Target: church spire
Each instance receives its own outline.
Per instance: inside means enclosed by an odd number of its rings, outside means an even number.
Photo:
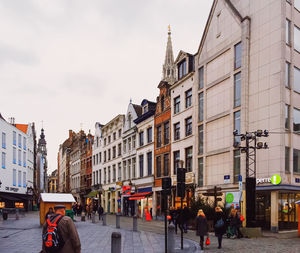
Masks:
[[[174,63],[174,58],[173,54],[171,36],[171,29],[169,24],[168,29],[168,38],[166,52],[165,58],[165,62],[163,65],[163,76],[162,80],[165,81],[170,82],[168,83],[172,84],[176,81],[175,80],[176,67]]]

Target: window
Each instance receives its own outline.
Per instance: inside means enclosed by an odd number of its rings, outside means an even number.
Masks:
[[[180,96],[176,96],[178,97],[174,98],[174,114],[176,114],[180,112]]]
[[[186,168],[187,172],[191,172],[192,170],[192,147],[188,147],[190,148],[186,148],[185,151],[185,160]]]
[[[23,137],[23,149],[26,150],[26,137]]]
[[[164,97],[162,94],[161,98],[161,102],[160,100],[161,104],[161,112],[165,111],[164,110],[165,101],[164,103]]]
[[[23,152],[23,167],[27,168],[26,167],[26,152]]]
[[[111,160],[111,149],[108,149],[108,161]]]
[[[136,178],[136,158],[133,158],[132,161],[132,166],[133,174],[133,178]]]
[[[178,79],[180,79],[187,74],[186,61],[187,60],[185,60],[181,61],[178,65]]]
[[[156,175],[157,177],[161,177],[161,156],[157,156],[156,159]]]
[[[128,151],[131,151],[131,138],[128,138]]]
[[[298,51],[299,53],[300,51],[300,29],[296,26],[294,26],[294,49]]]
[[[240,42],[234,46],[234,69],[237,69],[241,67],[242,55],[242,43]]]
[[[23,172],[23,188],[26,188],[26,172]]]
[[[285,79],[285,86],[289,88],[290,86],[290,63],[288,62],[286,62],[286,66]]]
[[[21,166],[21,150],[18,150],[18,165]]]
[[[19,187],[23,186],[21,184],[22,180],[22,176],[21,171],[18,171],[18,187]]]
[[[139,133],[139,145],[140,147],[144,145],[144,132],[143,131]]]
[[[152,175],[152,152],[148,152],[147,155],[147,166],[148,176]]]
[[[204,100],[203,93],[202,91],[199,95],[199,106],[198,110],[199,110],[198,112],[199,122],[202,122],[204,118]]]
[[[118,132],[118,136],[120,139],[121,135],[121,129],[119,129]]]
[[[158,126],[157,129],[157,147],[161,147],[161,126]]]
[[[13,147],[13,164],[16,164],[16,149],[17,148]]]
[[[235,113],[234,111],[234,129],[238,131],[238,134],[240,134],[240,111],[236,111]],[[240,137],[236,136],[235,137],[235,145],[238,145],[240,142]]]
[[[107,140],[105,137],[104,142],[104,146],[106,146]]]
[[[94,183],[94,184],[98,185],[99,183],[98,178],[99,180],[99,174],[98,176],[99,172],[97,169],[96,173],[96,177]]]
[[[96,164],[100,163],[99,162],[99,156],[100,155],[96,154]]]
[[[293,171],[296,172],[300,173],[300,150],[294,149],[293,152]]]
[[[294,118],[293,131],[297,133],[300,133],[300,110],[299,110],[295,108],[294,109]]]
[[[300,69],[299,69],[296,67],[294,67],[294,90],[299,93],[300,93]]]
[[[174,125],[174,140],[179,140],[180,138],[180,122],[179,122],[175,124]]]
[[[104,184],[106,184],[107,175],[106,177],[107,174],[106,173],[106,168],[104,168]]]
[[[104,151],[104,162],[106,162],[106,151]]]
[[[197,77],[199,77],[199,81],[198,88],[200,89],[204,88],[204,67],[200,67],[202,68],[199,68],[199,74],[198,72],[199,76]]]
[[[238,150],[234,150],[234,183],[238,183],[239,179],[240,171],[240,151]]]
[[[188,117],[190,118],[185,119],[185,135],[188,136],[192,134],[192,117]]]
[[[18,144],[19,148],[22,148],[22,143],[21,142],[22,138],[21,134],[18,134]]]
[[[108,136],[108,143],[111,143],[111,136]]]
[[[151,127],[147,129],[147,142],[150,143],[152,142],[152,127]]]
[[[6,135],[3,131],[2,134],[2,148],[4,148],[5,150],[6,146]]]
[[[198,152],[199,156],[201,154],[203,154],[204,144],[204,139],[203,141],[204,137],[203,130],[203,125],[199,125],[201,126],[198,126]]]
[[[128,165],[128,179],[131,179],[131,159],[129,159],[127,163]]]
[[[6,167],[6,155],[3,151],[2,153],[2,168],[5,169]]]
[[[241,105],[241,72],[240,72],[234,75],[234,107],[237,107]]]
[[[13,186],[16,186],[16,169],[13,169]]]
[[[148,113],[148,104],[144,105],[146,106],[143,106],[142,110],[143,108],[143,113],[144,115],[147,111]]]
[[[111,181],[111,174],[110,165],[108,168],[108,183],[112,182]]]
[[[113,165],[113,182],[116,182],[116,165]]]
[[[114,132],[113,135],[113,139],[115,142],[116,138],[116,132]]]
[[[95,155],[93,155],[93,165],[95,165],[95,159],[96,161]]]
[[[128,129],[131,129],[132,125],[132,118],[131,114],[128,114],[127,120],[128,122]]]
[[[13,131],[13,145],[16,145],[16,133],[17,132]]]
[[[173,174],[176,175],[177,173],[177,169],[179,168],[180,164],[180,151],[174,151],[174,159],[173,170]]]
[[[164,124],[164,145],[170,144],[169,143],[169,121],[165,123]]]
[[[290,154],[290,149],[289,147],[285,147],[285,170],[286,172],[290,172],[289,160]]]
[[[199,187],[203,187],[204,182],[203,181],[203,170],[204,166],[203,163],[203,158],[198,158],[198,185]]]
[[[103,153],[99,152],[99,161],[101,164],[101,158],[102,158],[101,154]]]
[[[189,89],[189,90],[185,92],[186,104],[186,108],[190,107],[192,104],[192,89]]]
[[[114,146],[113,149],[113,160],[116,156],[116,146]]]
[[[136,137],[135,134],[132,138],[133,146],[134,150],[136,146]]]
[[[121,181],[121,163],[118,163],[118,181]]]
[[[299,12],[300,10],[300,1],[298,0],[294,0],[294,6]]]
[[[118,146],[118,156],[121,156],[121,143],[119,143]]]
[[[139,155],[139,167],[140,177],[143,177],[144,175],[144,156],[143,155]]]
[[[127,141],[125,139],[123,142],[123,152],[126,153],[126,149]]]
[[[93,172],[93,180],[92,178],[93,181],[94,186],[95,184],[95,172]]]
[[[290,20],[286,19],[286,44],[290,45],[291,43],[291,24]]]
[[[289,129],[290,127],[290,122],[289,124],[290,118],[290,107],[289,105],[285,105],[285,129]]]
[[[164,154],[164,176],[169,176],[169,154]]]

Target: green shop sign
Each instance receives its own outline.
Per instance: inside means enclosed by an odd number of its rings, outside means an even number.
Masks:
[[[228,203],[232,203],[234,199],[234,195],[231,193],[227,193],[226,196],[226,202]]]

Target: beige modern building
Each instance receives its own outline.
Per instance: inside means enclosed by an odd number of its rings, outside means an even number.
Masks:
[[[103,169],[102,168],[100,179],[101,177],[102,191],[104,194],[104,198],[101,198],[101,203],[104,208],[104,211],[110,213],[116,213],[120,208],[121,190],[122,190],[120,185],[116,185],[116,181],[121,181],[122,169],[122,131],[125,119],[124,115],[118,115],[105,125],[101,128],[102,132],[102,137],[103,141],[101,141],[102,152],[102,160],[101,164]]]
[[[299,133],[300,109],[300,0],[282,0],[215,0],[212,7],[195,60],[195,77],[194,89],[198,89],[197,109],[195,113],[198,117],[198,128],[196,141],[198,148],[198,168],[197,173],[198,185],[197,194],[216,185],[221,186],[224,192],[238,191],[238,175],[242,175],[244,183],[245,179],[245,155],[239,153],[239,149],[233,148],[233,142],[239,142],[239,138],[233,139],[233,130],[236,129],[241,133],[267,129],[270,133],[269,138],[259,139],[268,143],[269,149],[262,149],[257,151],[257,186],[256,217],[259,225],[274,231],[281,229],[296,227],[298,221],[295,201],[300,199],[300,137]],[[272,184],[269,180],[275,173],[281,177],[281,183]]]
[[[171,150],[172,154],[171,159],[171,169],[172,185],[171,206],[176,208],[181,206],[181,199],[176,197],[177,169],[182,161],[183,168],[186,168],[186,196],[184,200],[184,204],[189,204],[194,194],[194,190],[196,166],[195,151],[196,148],[195,143],[195,126],[197,123],[197,119],[194,115],[194,109],[198,90],[193,88],[194,80],[194,56],[186,52],[180,51],[175,62],[177,69],[177,81],[170,87],[171,95],[171,121],[172,125],[171,140]]]

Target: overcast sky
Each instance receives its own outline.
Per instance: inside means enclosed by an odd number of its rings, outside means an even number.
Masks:
[[[57,154],[59,145],[68,137],[68,130],[80,131],[81,123],[84,130],[94,132],[94,122],[106,123],[118,114],[125,114],[130,98],[138,105],[144,98],[155,101],[159,91],[157,86],[161,78],[167,40],[167,26],[171,24],[174,59],[180,50],[192,53],[197,51],[204,28],[213,0],[87,0],[0,0],[0,113],[6,118],[15,117],[17,123],[36,122],[38,136],[43,122],[47,141],[49,170],[52,171],[57,168]]]

